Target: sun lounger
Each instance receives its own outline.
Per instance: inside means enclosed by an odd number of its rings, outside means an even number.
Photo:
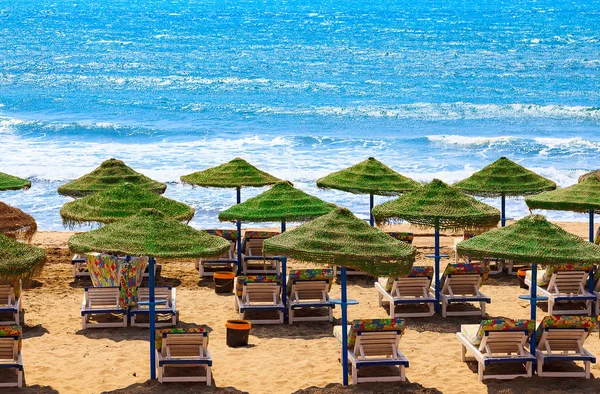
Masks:
[[[7,285],[0,285],[0,314],[12,314],[12,319],[0,321],[0,325],[18,325],[20,324],[22,308],[21,303],[21,298],[20,296],[21,292],[20,283],[18,289],[15,289],[15,286],[11,284]],[[18,293],[14,290],[18,290]]]
[[[212,380],[212,375],[211,371],[212,363],[212,359],[208,349],[208,333],[201,328],[173,328],[171,329],[160,329],[156,331],[156,356],[158,372],[158,379],[160,383],[167,382],[206,382],[207,386],[211,386]],[[205,375],[196,374],[183,376],[165,376],[166,369],[173,367],[188,368],[201,367],[205,370]]]
[[[333,321],[333,312],[334,304],[330,301],[328,293],[331,287],[333,280],[333,270],[329,269],[305,269],[301,270],[292,270],[289,272],[287,288],[288,290],[288,319],[290,325],[295,321]],[[308,309],[312,310],[327,309],[327,316],[308,316],[296,317],[295,312],[304,309]]]
[[[217,229],[205,230],[209,234],[224,238],[230,242],[230,250],[223,255],[217,258],[205,259],[201,259],[195,263],[196,269],[198,269],[200,278],[207,277],[212,277],[216,271],[227,271],[236,272],[237,263],[236,252],[237,230]]]
[[[242,272],[244,276],[251,274],[266,275],[281,275],[279,259],[271,259],[270,256],[265,256],[263,249],[264,240],[280,234],[279,232],[261,231],[245,231],[242,246]]]
[[[281,296],[281,279],[274,275],[250,275],[246,276],[241,276],[237,277],[236,286],[235,309],[239,314],[240,319],[244,320],[246,312],[276,312],[278,315],[278,319],[270,319],[250,320],[252,324],[279,324],[283,323],[285,306],[284,308]]]
[[[167,315],[170,317],[170,321],[163,322],[157,321],[154,326],[158,327],[173,326],[177,324],[179,313],[176,308],[176,289],[171,287],[155,287],[155,301],[166,301],[166,304],[156,305],[155,310],[158,319],[159,315]],[[139,304],[129,310],[131,326],[144,327],[149,327],[149,323],[142,323],[137,320],[137,316],[142,315],[149,315],[149,307],[146,305],[139,305]],[[141,287],[137,289],[137,298],[138,302],[145,302],[149,301],[149,288],[145,287]]]
[[[391,277],[379,278],[375,285],[378,292],[378,302],[381,307],[385,301],[388,303],[390,317],[419,317],[432,316],[435,312],[434,308],[436,300],[435,296],[430,287],[433,274],[433,268],[424,266],[413,266],[411,272],[408,277],[395,278]],[[428,311],[416,312],[396,312],[396,306],[423,305],[427,307]]]
[[[16,381],[0,383],[0,387],[22,387],[23,383],[23,365],[21,353],[22,341],[22,328],[18,325],[4,325],[0,327],[0,369],[15,369],[17,377]]]
[[[468,263],[460,263],[456,264],[448,264],[441,279],[440,284],[441,288],[440,293],[440,298],[442,302],[442,317],[478,315],[485,316],[486,303],[490,303],[491,299],[481,292],[480,289],[487,277],[487,273],[485,268],[482,264]],[[470,311],[447,311],[448,306],[454,303],[472,303],[479,304],[480,310]]]
[[[120,287],[86,287],[84,290],[84,295],[81,309],[82,323],[82,329],[93,328],[120,327],[127,327],[127,309],[120,305]],[[100,322],[90,323],[91,318],[98,315],[116,315],[122,315],[122,322]]]
[[[519,377],[532,377],[533,365],[536,359],[526,348],[528,340],[535,329],[535,322],[531,320],[493,319],[483,321],[479,324],[461,325],[461,332],[455,333],[461,345],[461,362],[466,362],[469,358],[473,358],[478,364],[478,377],[480,381],[487,379],[511,379]],[[524,372],[520,374],[485,374],[485,368],[493,364],[504,364],[507,363],[515,363],[524,365]],[[468,352],[474,357],[467,357]]]
[[[549,266],[546,270],[538,271],[537,291],[539,295],[548,297],[548,312],[551,316],[555,314],[554,310],[557,303],[568,302],[577,302],[584,303],[586,309],[576,309],[560,310],[559,314],[592,314],[592,302],[596,300],[596,296],[592,294],[587,290],[588,286],[589,273],[592,267],[591,264],[566,264]],[[531,271],[526,271],[525,284],[531,287]]]
[[[405,381],[405,369],[409,367],[409,362],[399,349],[399,342],[405,330],[405,321],[396,317],[395,319],[383,319],[355,320],[346,327],[348,334],[348,360],[352,367],[352,384],[367,382],[378,382]],[[359,377],[358,372],[361,367],[371,367],[380,366],[384,367],[391,366],[399,368],[399,374],[391,376],[367,377]],[[341,344],[342,338],[342,326],[334,326],[334,335]]]
[[[586,339],[594,328],[597,322],[596,318],[579,316],[550,316],[544,318],[539,326],[536,334],[538,343],[536,352],[537,360],[537,372],[540,377],[581,377],[590,378],[590,364],[596,362],[595,356],[585,349],[583,346]],[[555,361],[570,362],[582,362],[584,365],[584,371],[579,372],[575,371],[552,372],[544,369],[550,363]]]

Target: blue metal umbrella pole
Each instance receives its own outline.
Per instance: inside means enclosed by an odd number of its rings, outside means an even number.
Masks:
[[[537,295],[537,264],[532,264],[532,276],[530,289],[530,293],[531,319],[536,322]],[[531,336],[530,347],[530,351],[532,356],[536,357],[536,329],[535,326]]]
[[[284,321],[287,321],[288,316],[287,303],[287,286],[286,273],[287,257],[283,257],[281,258],[282,280],[282,301],[284,309]]]
[[[370,220],[369,222],[371,226],[374,226],[374,218],[372,212],[372,211],[374,207],[374,196],[372,192],[370,195],[370,208],[369,212],[370,216]]]
[[[241,221],[237,220],[236,223],[238,235],[237,242],[237,272],[241,272],[242,263],[242,238],[241,225]],[[237,186],[237,204],[241,204],[241,187]]]
[[[346,272],[346,266],[342,264],[341,271],[341,296],[342,326],[342,357],[343,379],[343,385],[346,386],[348,385],[348,341],[347,318],[347,295]]]
[[[153,256],[150,256],[148,265],[149,269],[149,319],[150,341],[150,358],[151,380],[156,379],[156,366],[155,343],[155,334],[156,336],[155,327],[155,276],[154,272],[155,260]]]
[[[593,243],[595,241],[594,226],[594,210],[590,209],[592,210],[589,210],[589,241]]]
[[[506,194],[502,193],[501,198],[501,226],[504,227],[505,227],[506,222],[505,207],[505,195]]]
[[[284,219],[281,223],[281,233],[284,233],[286,230],[286,223]]]
[[[440,257],[441,259],[440,252],[440,237],[439,222],[436,222],[435,233],[435,252],[434,250],[435,255],[434,259],[435,263],[435,294],[436,300],[435,307],[435,311],[438,312],[440,311]]]
[[[594,225],[594,210],[592,209],[590,210],[589,211],[589,241],[593,244],[595,240]],[[588,285],[590,294],[594,294],[594,267],[592,264],[592,268],[589,275]],[[592,309],[595,310],[595,301],[593,301],[592,304]]]

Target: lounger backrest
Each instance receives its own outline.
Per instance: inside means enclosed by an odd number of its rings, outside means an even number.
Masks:
[[[425,296],[427,292],[431,282],[429,277],[407,277],[405,278],[397,278],[393,284],[389,292],[392,296],[397,297],[421,297]]]
[[[404,333],[405,327],[405,321],[400,318],[385,318],[381,319],[365,319],[352,321],[350,331],[348,337],[348,347],[351,348],[355,347],[357,337],[365,333],[376,332],[395,332],[396,335],[400,336]]]
[[[167,301],[167,304],[161,305],[157,307],[172,307],[173,293],[173,288],[169,287],[155,287],[155,301]],[[139,287],[138,290],[138,302],[144,302],[149,301],[149,287]]]
[[[537,342],[543,345],[542,339],[545,341],[555,341],[557,342],[561,340],[561,334],[566,342],[572,343],[577,338],[586,339],[594,329],[597,323],[597,318],[584,316],[545,316],[542,320],[537,330],[536,336]],[[557,349],[555,343],[549,344],[553,349]]]
[[[414,239],[414,234],[409,232],[386,232],[388,235],[400,241],[410,244],[412,244],[412,243]]]
[[[18,325],[6,325],[4,326],[0,326],[0,359],[9,360],[16,356],[21,351],[22,343],[22,327]]]
[[[482,321],[475,336],[471,338],[468,338],[471,343],[476,346],[481,344],[485,337],[492,337],[487,339],[488,343],[491,338],[493,342],[503,337],[495,334],[500,333],[505,333],[509,332],[516,333],[523,333],[526,339],[532,334],[535,329],[535,321],[531,320],[503,318],[505,319],[487,319]],[[513,337],[509,336],[505,336],[506,339],[517,338],[521,338],[521,336],[517,336]]]
[[[576,294],[580,295],[584,294],[589,274],[584,271],[562,271],[554,274],[551,279],[548,285],[548,290],[553,291],[558,294]]]
[[[477,263],[449,263],[445,269],[440,284],[443,289],[447,287],[447,282],[449,278],[456,278],[452,280],[452,287],[454,292],[459,292],[458,287],[470,286],[479,283],[479,286],[483,285],[488,275],[489,271],[485,265]],[[454,291],[454,286],[457,286],[456,291]]]
[[[301,269],[297,270],[290,270],[288,276],[288,294],[296,284],[306,289],[310,288],[310,283],[307,284],[306,282],[326,282],[327,286],[326,287],[328,291],[330,289],[334,279],[334,274],[333,269]]]
[[[252,283],[274,283],[281,284],[281,278],[275,275],[249,275],[245,276],[238,276],[236,282],[236,296],[241,297],[244,291],[245,284]]]
[[[163,338],[167,335],[176,334],[198,334],[202,335],[205,333],[205,329],[201,327],[192,327],[188,328],[164,328],[156,330],[155,341],[155,346],[157,351],[162,353],[163,342]],[[208,346],[208,336],[206,335],[205,345]]]
[[[577,271],[590,272],[593,267],[593,263],[579,263],[577,264],[561,264],[551,265],[547,267],[544,272],[538,280],[538,286],[545,287],[549,285],[552,278],[555,273],[562,272],[570,272]]]
[[[87,287],[84,289],[87,294],[87,307],[93,308],[96,307],[120,307],[120,288],[115,286],[116,287],[95,287],[89,288]]]
[[[279,303],[281,296],[281,287],[279,283],[246,283],[244,286],[244,290],[242,294],[242,298],[243,302],[258,303],[256,302],[265,303]]]
[[[161,352],[163,357],[172,358],[178,357],[182,358],[195,357],[206,357],[207,339],[207,332],[201,333],[163,333],[163,342]]]
[[[13,285],[0,285],[0,305],[13,306],[16,300],[15,298],[14,289]]]
[[[243,253],[250,256],[263,256],[263,244],[265,239],[268,239],[280,234],[279,232],[265,231],[246,231],[244,234],[242,249]]]
[[[408,276],[409,278],[422,277],[426,277],[430,281],[434,274],[433,267],[429,266],[413,266]],[[386,284],[386,291],[391,292],[394,284],[395,279],[396,280],[401,278],[397,277],[388,277]],[[414,283],[421,283],[416,281],[411,282]],[[404,282],[409,282],[408,280]]]

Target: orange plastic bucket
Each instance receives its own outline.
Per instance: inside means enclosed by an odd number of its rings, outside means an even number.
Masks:
[[[517,276],[519,280],[520,287],[524,289],[527,289],[528,287],[525,283],[526,273],[527,269],[519,269],[517,272]]]
[[[249,321],[241,320],[227,320],[226,325],[227,331],[226,342],[229,347],[239,347],[248,345],[249,333],[252,325]]]
[[[225,294],[233,292],[234,286],[235,274],[232,272],[214,272],[213,278],[215,285],[215,292],[218,294]]]

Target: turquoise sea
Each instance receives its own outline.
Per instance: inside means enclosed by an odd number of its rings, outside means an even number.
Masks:
[[[565,186],[574,183],[580,174],[600,166],[600,1],[419,1],[313,0],[309,1],[95,0],[0,0],[0,171],[31,178],[34,186],[26,192],[3,192],[0,199],[33,214],[42,230],[63,230],[58,208],[69,199],[56,195],[58,185],[89,172],[107,158],[117,157],[146,175],[170,183],[166,195],[190,204],[198,210],[192,225],[201,228],[218,226],[217,213],[235,202],[234,190],[196,189],[178,184],[179,176],[242,156],[273,175],[290,180],[299,188],[350,209],[366,219],[369,197],[316,189],[314,181],[321,176],[373,156],[402,173],[423,182],[436,177],[455,183],[503,154]],[[520,217],[528,212],[522,200],[510,200],[507,205],[511,217]],[[586,220],[587,216],[568,213],[552,213],[553,219]],[[242,197],[256,195],[261,189],[246,189]]]

